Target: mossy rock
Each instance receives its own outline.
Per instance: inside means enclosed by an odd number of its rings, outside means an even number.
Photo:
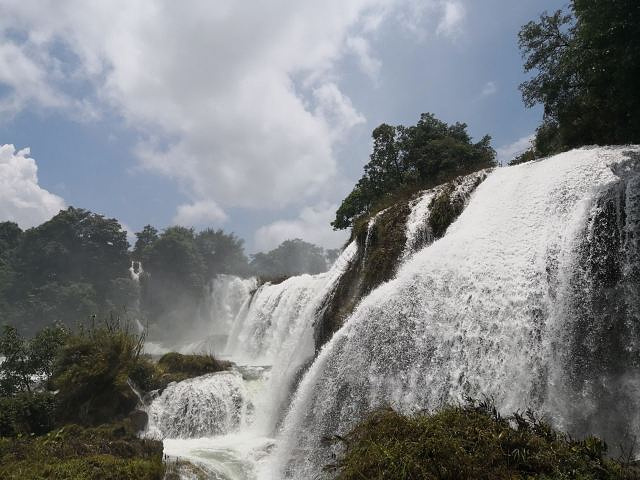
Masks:
[[[433,236],[437,239],[442,237],[451,224],[461,213],[464,208],[464,203],[461,199],[452,199],[453,185],[449,184],[444,188],[442,192],[433,199],[430,205],[430,212],[428,220]]]
[[[391,279],[395,274],[406,243],[406,221],[411,209],[409,205],[413,197],[408,197],[395,203],[380,213],[371,229],[368,228],[369,219],[360,219],[352,230],[352,239],[358,243],[358,253],[349,265],[322,306],[315,330],[315,343],[318,350],[341,327],[344,321],[352,312],[362,298],[379,285]]]
[[[227,370],[232,366],[231,362],[220,360],[211,355],[182,354],[175,352],[169,352],[161,357],[157,363],[153,363],[149,358],[142,358],[132,373],[132,378],[144,391],[159,390],[163,390],[169,383],[182,381],[191,378],[221,371]]]

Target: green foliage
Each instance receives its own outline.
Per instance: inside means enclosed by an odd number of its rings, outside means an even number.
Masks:
[[[361,299],[380,284],[391,279],[395,273],[406,242],[406,220],[410,210],[409,204],[411,196],[395,202],[380,213],[370,231],[366,220],[361,218],[352,230],[352,239],[358,243],[358,253],[352,262],[348,265],[320,310],[315,329],[315,344],[317,351],[339,329]]]
[[[96,428],[85,428],[75,425],[69,425],[39,437],[0,438],[0,478],[9,480],[36,479],[84,480],[89,479],[114,480],[136,479],[141,480],[161,480],[164,475],[164,466],[162,460],[162,442],[137,438],[134,430],[126,423],[112,425],[107,425]]]
[[[196,317],[199,304],[205,293],[205,267],[203,259],[197,247],[194,230],[181,227],[170,227],[161,234],[156,241],[144,248],[144,253],[141,257],[145,273],[141,278],[141,306],[145,313],[161,331],[176,323],[184,321],[185,317],[189,319]]]
[[[524,72],[535,72],[534,76],[520,86],[525,105],[530,107],[539,103],[545,108],[543,122],[537,131],[533,152],[538,157],[588,144],[623,144],[640,142],[640,96],[637,90],[637,80],[640,74],[640,5],[634,0],[620,0],[605,2],[594,0],[572,0],[569,14],[559,10],[552,14],[543,13],[537,22],[532,21],[523,26],[519,34],[519,45],[525,59]]]
[[[23,232],[14,224],[7,222],[0,224],[0,305],[6,306],[2,311],[2,321],[19,327],[22,333],[33,334],[43,326],[44,322],[72,325],[98,311],[124,307],[131,303],[132,286],[128,271],[129,261],[128,244],[125,233],[118,222],[82,209],[70,207],[39,226]]]
[[[453,199],[451,195],[454,188],[452,184],[448,184],[438,196],[434,197],[430,205],[430,211],[428,220],[433,236],[437,239],[442,237],[451,223],[460,215],[464,207],[463,201]]]
[[[0,336],[0,356],[6,357],[0,365],[0,396],[10,396],[23,392],[31,392],[37,383],[46,385],[52,375],[55,360],[68,336],[68,332],[63,326],[46,327],[30,340],[23,339],[15,327],[5,325]]]
[[[51,381],[53,388],[59,390],[57,397],[61,420],[93,425],[124,417],[136,406],[138,400],[128,383],[129,376],[140,359],[144,338],[132,333],[126,325],[122,325],[118,319],[111,319],[95,327],[84,329],[68,337],[57,359]]]
[[[520,164],[534,160],[537,158],[535,148],[531,148],[526,150],[512,159],[512,160],[508,162],[508,165],[511,166]]]
[[[57,406],[55,395],[49,392],[39,392],[35,393],[21,393],[11,396],[6,396],[0,397],[0,437],[10,437],[20,435],[27,435],[34,434],[39,435],[47,433],[55,427]]]
[[[206,278],[210,279],[219,274],[233,274],[243,276],[249,273],[248,259],[244,253],[244,241],[232,233],[228,234],[221,230],[206,229],[198,233],[196,237],[196,245],[203,259],[205,267]]]
[[[320,247],[304,241],[300,239],[284,240],[277,248],[265,253],[261,252],[253,255],[250,265],[251,270],[256,274],[264,278],[271,279],[276,278],[287,277],[306,273],[315,274],[326,271],[327,267],[324,250]]]
[[[152,370],[148,370],[146,379],[141,385],[145,390],[164,389],[169,383],[182,381],[191,378],[228,369],[231,365],[230,362],[219,360],[212,355],[197,355],[193,354],[185,355],[174,352],[170,352],[162,356]],[[149,377],[148,373],[152,373]]]
[[[447,407],[436,413],[404,416],[391,410],[382,410],[374,413],[358,425],[343,439],[345,449],[337,464],[328,468],[337,470],[339,480],[361,479],[418,480],[465,480],[469,479],[504,480],[528,479],[551,480],[573,479],[586,480],[640,479],[633,469],[606,458],[606,445],[597,438],[591,437],[578,441],[556,432],[529,412],[525,415],[515,414],[508,418],[501,418],[490,404],[471,403],[462,407]]]
[[[14,222],[7,221],[5,222],[0,222],[0,257],[6,256],[9,252],[18,246],[23,233],[19,226]]]
[[[343,201],[336,213],[336,218],[331,225],[336,229],[343,229],[353,226],[357,219],[379,208],[380,204],[385,202],[386,197],[395,198],[399,192],[406,191],[412,192],[445,183],[453,178],[495,165],[495,152],[490,144],[491,137],[486,136],[476,143],[472,143],[471,138],[466,131],[467,125],[463,123],[447,124],[437,119],[433,114],[424,113],[415,126],[406,127],[401,125],[396,127],[383,124],[376,128],[372,134],[374,143],[370,161],[364,168],[364,174],[352,191]]]
[[[133,251],[133,257],[138,260],[141,260],[145,256],[147,249],[153,245],[159,238],[158,234],[158,230],[154,227],[150,225],[146,225],[141,232],[135,233],[137,239]]]
[[[145,356],[141,356],[130,371],[129,376],[139,388],[145,391],[164,389],[169,383],[182,381],[186,379],[229,369],[231,365],[230,362],[216,359],[213,355],[197,355],[193,354],[185,355],[174,352],[170,352],[162,356],[157,363]]]

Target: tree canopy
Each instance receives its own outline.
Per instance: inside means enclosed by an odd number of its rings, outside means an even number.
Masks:
[[[448,124],[438,119],[432,113],[423,113],[416,125],[407,127],[382,124],[372,131],[373,147],[369,162],[364,166],[364,173],[352,191],[342,202],[331,225],[336,229],[350,228],[357,218],[369,212],[386,197],[392,196],[401,190],[427,188],[446,182],[456,177],[495,165],[495,152],[491,146],[491,137],[486,135],[477,143],[472,142],[465,123]]]
[[[0,322],[18,326],[22,332],[33,333],[44,325],[56,322],[73,324],[96,312],[125,307],[132,301],[132,287],[128,272],[129,262],[128,244],[125,232],[117,221],[85,210],[70,207],[39,226],[22,232],[16,224],[11,222],[0,223]]]
[[[623,144],[640,142],[640,97],[637,87],[640,76],[640,4],[635,0],[600,1],[596,0],[572,0],[568,12],[559,10],[551,14],[543,13],[537,21],[532,21],[523,26],[519,34],[519,44],[524,60],[524,70],[535,74],[520,86],[525,105],[530,107],[540,103],[544,108],[543,122],[537,130],[534,145],[534,156],[541,156],[589,144]]]
[[[327,263],[324,250],[323,248],[299,239],[293,239],[282,242],[277,248],[265,253],[260,252],[253,255],[250,265],[251,269],[259,276],[270,278],[287,277],[306,273],[315,274],[323,272],[327,270]]]

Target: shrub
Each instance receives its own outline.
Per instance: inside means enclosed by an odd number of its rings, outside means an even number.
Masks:
[[[153,389],[164,389],[169,383],[182,381],[191,378],[228,369],[232,363],[216,359],[213,355],[196,355],[192,354],[186,355],[174,352],[170,352],[162,356],[157,363],[156,368],[149,385]]]
[[[38,435],[46,433],[53,429],[55,425],[56,398],[53,394],[46,392],[33,393],[35,394],[23,393],[8,397],[0,397],[0,436],[10,436],[34,434]]]
[[[337,464],[328,468],[337,470],[339,480],[366,479],[476,480],[555,479],[605,480],[640,478],[633,468],[606,458],[606,444],[593,436],[581,441],[574,440],[563,434],[556,432],[529,412],[525,415],[516,414],[503,419],[491,405],[471,403],[462,407],[447,407],[437,413],[405,416],[391,410],[376,411],[354,428],[344,439],[345,449]]]
[[[447,229],[460,214],[464,208],[464,203],[459,200],[454,200],[451,195],[453,188],[453,184],[448,184],[442,192],[432,200],[430,207],[430,212],[428,221],[435,239],[440,238],[445,234]]]
[[[83,330],[69,337],[61,351],[52,378],[53,387],[59,390],[58,396],[60,417],[63,421],[94,425],[124,417],[136,406],[138,399],[128,383],[129,375],[139,360],[144,338],[133,334],[112,319],[99,327]]]

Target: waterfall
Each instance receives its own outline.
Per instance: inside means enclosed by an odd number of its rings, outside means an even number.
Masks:
[[[165,453],[171,457],[185,458],[196,464],[214,478],[229,480],[245,480],[255,478],[257,465],[264,461],[273,447],[276,426],[287,406],[296,379],[314,355],[314,323],[321,312],[324,300],[357,253],[358,248],[355,241],[345,249],[329,271],[316,275],[304,275],[290,278],[279,284],[264,283],[240,304],[243,295],[239,296],[232,309],[238,309],[225,350],[226,355],[238,364],[231,371],[208,375],[171,384],[148,405],[149,425],[145,435],[164,440]],[[217,288],[218,292],[230,292],[233,288]],[[221,296],[227,299],[235,296],[227,293]],[[220,305],[231,305],[229,299]],[[213,325],[220,325],[216,318]]]
[[[253,293],[257,287],[257,280],[253,278],[243,278],[232,275],[219,274],[212,279],[209,286],[209,291],[199,315],[189,333],[190,339],[197,339],[186,343],[167,345],[156,342],[152,339],[145,342],[145,352],[154,355],[162,354],[171,351],[177,351],[181,353],[212,353],[217,355],[223,351],[229,335],[234,325],[235,319],[250,300]]]
[[[261,477],[266,479],[285,478],[304,479],[321,478],[337,447],[327,445],[323,438],[344,434],[371,409],[389,404],[406,414],[462,400],[466,396],[492,396],[503,413],[530,406],[545,414],[555,425],[577,433],[591,431],[613,442],[639,433],[640,377],[638,367],[639,321],[639,212],[638,148],[583,148],[540,161],[495,170],[476,188],[467,207],[442,238],[408,258],[393,280],[372,291],[319,354],[301,382],[281,430],[277,450]]]
[[[260,424],[256,427],[264,434],[273,434],[280,415],[285,409],[293,383],[303,367],[314,357],[314,325],[324,301],[351,261],[355,258],[358,248],[356,243],[352,242],[345,249],[328,272],[315,275],[303,275],[290,278],[279,284],[266,284],[260,287],[245,310],[236,319],[236,328],[231,334],[225,353],[239,363],[250,364],[264,364],[272,367],[264,398],[261,402]]]
[[[236,372],[221,372],[169,384],[159,396],[152,401],[147,411],[149,418],[146,436],[159,439],[170,438],[207,437],[237,431],[250,414],[253,407],[250,401],[241,375]]]
[[[242,363],[273,365],[281,360],[280,356],[284,353],[288,362],[291,356],[291,350],[304,350],[303,356],[312,356],[314,352],[312,327],[318,310],[324,298],[357,253],[357,244],[353,241],[346,248],[328,272],[314,275],[302,275],[289,278],[278,284],[267,283],[260,286],[245,309],[238,316],[225,349],[225,354]]]
[[[137,284],[141,283],[140,282],[140,277],[144,272],[143,268],[142,267],[142,263],[139,261],[131,261],[131,263],[129,268],[129,272],[131,279]]]

